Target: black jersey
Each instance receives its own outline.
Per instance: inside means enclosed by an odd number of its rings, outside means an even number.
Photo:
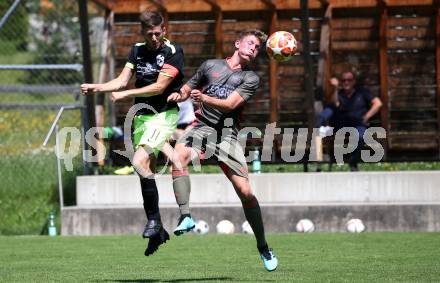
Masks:
[[[153,107],[158,112],[162,112],[168,109],[177,108],[177,103],[173,102],[167,103],[167,98],[171,93],[179,91],[183,83],[183,51],[181,47],[167,40],[165,40],[164,44],[156,50],[152,50],[148,49],[145,43],[136,43],[132,48],[125,66],[135,71],[136,77],[135,88],[141,88],[156,82],[160,73],[174,78],[170,85],[166,88],[162,94],[149,97],[135,97],[135,103],[145,103]],[[143,109],[138,112],[138,114],[154,114],[154,112],[148,109]]]

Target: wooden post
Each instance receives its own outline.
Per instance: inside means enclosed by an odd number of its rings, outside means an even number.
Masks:
[[[214,11],[215,11],[216,22],[215,23],[215,54],[216,58],[220,59],[223,58],[223,31],[222,26],[223,18],[223,14],[220,8],[221,7],[215,7]]]
[[[318,73],[316,77],[316,87],[322,91],[322,101],[316,101],[314,109],[316,116],[325,106],[326,102],[328,102],[331,94],[331,89],[329,81],[331,73],[331,52],[330,48],[331,44],[331,29],[332,7],[327,1],[322,1],[325,11],[323,23],[321,27],[320,38],[320,57],[318,63]],[[319,162],[323,161],[323,144],[321,136],[317,136],[315,144],[316,152],[316,158]]]
[[[435,0],[437,1],[434,1],[436,13],[436,67],[436,83],[437,89],[436,87],[437,103],[437,121],[438,125],[437,132],[437,140],[439,148],[439,159],[440,157],[440,0]]]
[[[388,67],[387,44],[387,23],[388,19],[386,3],[382,0],[379,0],[378,4],[380,8],[380,14],[379,47],[379,58],[380,90],[380,97],[383,103],[383,105],[380,111],[381,126],[385,129],[388,137],[389,137],[389,127],[388,112],[389,112],[388,105]],[[389,144],[389,138],[386,144],[385,153],[385,157],[388,150]]]
[[[331,38],[332,30],[331,24],[332,16],[332,7],[330,3],[326,7],[324,18],[324,22],[321,28],[320,51],[323,61],[322,71],[323,73],[320,77],[322,78],[321,87],[322,85],[324,96],[324,102],[328,101],[333,92],[329,81],[332,75],[332,58],[331,54],[332,50]]]
[[[302,54],[304,61],[304,79],[306,95],[305,104],[305,108],[307,113],[308,129],[308,134],[306,148],[306,155],[304,165],[304,171],[307,171],[307,154],[310,152],[312,135],[313,129],[315,125],[314,97],[313,84],[313,80],[312,59],[310,53],[310,45],[309,22],[309,15],[308,0],[300,0],[301,14],[301,22],[302,40],[303,50]]]
[[[271,123],[276,122],[278,122],[278,106],[277,83],[277,66],[278,66],[277,62],[273,59],[269,59],[270,61],[269,79],[270,87],[270,98],[271,108],[270,119]],[[276,31],[277,27],[276,28],[277,20],[277,12],[274,8],[272,11],[270,26],[269,29],[269,35],[270,35]]]
[[[99,76],[98,83],[104,83],[109,80],[109,74],[112,38],[112,26],[113,12],[107,9],[105,12],[105,26],[103,38],[104,38],[103,43],[101,47],[101,55],[102,59],[99,72]],[[98,162],[98,166],[104,166],[105,155],[103,155],[105,147],[104,146],[104,138],[102,130],[104,126],[105,116],[105,93],[98,93],[96,96],[95,117],[96,123],[96,127],[100,128],[98,137],[99,141],[97,144]]]
[[[223,20],[223,14],[221,6],[218,4],[216,0],[204,0],[204,2],[205,2],[211,6],[211,8],[214,12],[216,21],[215,24],[215,57],[219,59],[223,58],[224,57],[223,50],[223,30],[222,26]]]
[[[82,51],[83,59],[84,81],[87,83],[93,83],[91,56],[89,33],[87,4],[85,0],[78,0],[79,14],[80,23],[81,31],[81,35]],[[87,95],[84,102],[85,110],[82,116],[82,121],[84,129],[85,134],[90,128],[95,127],[95,104],[93,95]],[[89,175],[93,166],[84,159],[84,174]],[[84,143],[84,149],[89,151],[91,148],[94,156],[97,153],[94,149],[97,147],[93,144]]]
[[[109,25],[110,29],[109,38],[109,53],[108,53],[106,58],[108,61],[108,80],[111,80],[115,78],[115,39],[114,35],[115,27],[114,17],[115,13],[112,11],[109,18]],[[116,121],[115,108],[113,103],[108,99],[107,101],[109,122],[111,126],[116,126]]]
[[[169,14],[167,10],[166,9],[163,9],[159,11],[161,12],[164,19],[166,32],[167,32],[167,36],[171,38],[170,34],[168,33],[169,27]]]
[[[277,68],[278,64],[276,60],[269,58],[269,81],[270,103],[270,123],[278,123],[279,118],[278,111],[279,105],[278,105],[277,82]],[[268,37],[272,34],[277,31],[277,21],[278,19],[277,8],[273,0],[262,0],[262,2],[271,12],[271,18],[269,26],[269,32]],[[277,159],[277,153],[280,147],[279,140],[275,138],[272,145],[272,159],[275,160]],[[265,50],[264,45],[261,49]]]
[[[270,115],[270,119],[271,123],[278,122],[279,117],[278,116],[278,106],[277,83],[277,67],[278,65],[276,61],[272,59],[269,59],[269,78],[270,98],[271,110]],[[277,31],[277,22],[278,18],[277,12],[277,8],[273,0],[262,0],[263,4],[267,6],[271,11],[271,19],[269,27],[269,36]]]

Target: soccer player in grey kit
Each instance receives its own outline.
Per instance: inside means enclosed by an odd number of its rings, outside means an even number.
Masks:
[[[255,93],[259,84],[259,78],[255,72],[249,69],[248,65],[258,54],[260,48],[266,41],[267,35],[260,31],[255,29],[243,31],[235,42],[235,50],[232,56],[225,59],[218,59],[208,60],[201,65],[193,77],[181,88],[179,93],[173,93],[168,97],[168,101],[180,102],[190,98],[201,105],[201,112],[196,125],[179,140],[176,146],[173,159],[178,161],[173,166],[172,174],[174,191],[181,215],[178,225],[174,231],[174,235],[180,235],[194,228],[194,222],[189,211],[190,181],[187,166],[192,159],[202,153],[215,156],[219,162],[225,174],[232,184],[242,203],[245,216],[252,228],[257,242],[257,247],[266,269],[271,272],[277,268],[278,260],[266,243],[264,228],[259,204],[250,187],[248,175],[247,165],[243,150],[237,138],[239,119],[243,106]]]

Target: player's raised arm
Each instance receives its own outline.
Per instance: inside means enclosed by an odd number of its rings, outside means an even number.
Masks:
[[[184,101],[190,97],[191,89],[187,84],[183,85],[179,92],[175,92],[170,95],[167,100],[168,102],[172,101],[176,102],[180,102]]]
[[[166,51],[164,54],[159,54],[155,57],[157,66],[159,69],[156,80],[151,80],[151,83],[137,88],[113,93],[111,98],[114,102],[128,97],[147,98],[153,96],[161,95],[172,85],[174,80],[178,77],[179,81],[182,76],[183,58],[183,52],[181,48],[173,45],[167,40],[163,39],[163,44]],[[138,58],[142,58],[142,56],[135,55],[137,49],[135,47],[130,55],[127,65],[132,68],[136,67],[140,73],[144,72],[142,65],[151,66],[151,63],[137,62]],[[154,34],[151,37],[156,38]],[[138,48],[142,46],[138,44]],[[170,94],[166,94],[167,98]]]
[[[227,99],[218,99],[204,94],[198,90],[191,90],[191,96],[195,102],[203,103],[219,110],[222,112],[226,113],[230,112],[239,107],[243,105],[245,102],[244,98],[236,91],[234,91],[229,95]]]
[[[118,77],[110,81],[105,83],[94,84],[84,83],[86,84],[81,84],[81,92],[83,95],[87,95],[91,93],[102,92],[109,92],[118,90],[122,89],[126,87],[133,73],[132,69],[128,68],[129,67],[124,67],[124,69],[123,69]]]
[[[111,98],[112,101],[115,102],[122,99],[130,97],[149,97],[162,94],[167,87],[171,84],[174,78],[164,75],[160,73],[158,77],[156,82],[141,88],[130,89],[125,91],[113,92]]]
[[[222,99],[204,94],[199,91],[194,90],[190,93],[194,101],[198,102],[203,103],[219,110],[224,113],[227,113],[239,108],[248,100],[253,96],[258,88],[259,84],[259,77],[253,72],[248,72],[243,78],[243,82],[238,86],[236,88],[226,99]]]

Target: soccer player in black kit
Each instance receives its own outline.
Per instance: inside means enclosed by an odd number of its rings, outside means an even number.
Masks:
[[[149,107],[143,107],[136,113],[133,123],[133,143],[136,149],[133,159],[133,165],[140,178],[144,209],[148,220],[142,236],[150,239],[144,255],[148,256],[155,252],[161,244],[165,243],[169,238],[167,231],[163,228],[158,204],[159,198],[154,176],[157,156],[165,143],[171,136],[177,127],[178,115],[178,107],[176,102],[167,100],[168,96],[180,89],[183,83],[183,52],[181,48],[165,38],[166,29],[163,17],[159,12],[147,12],[141,13],[140,20],[144,42],[134,44],[128,57],[127,63],[118,77],[106,83],[100,84],[81,84],[81,90],[84,95],[97,92],[111,92],[111,100],[115,102],[131,97],[135,97],[135,105],[145,104]],[[135,88],[121,91],[126,86],[134,73],[136,77]]]
[[[249,69],[248,65],[258,54],[260,47],[265,43],[267,36],[259,30],[247,30],[242,32],[235,42],[235,51],[230,58],[209,60],[203,63],[192,78],[177,92],[168,97],[168,101],[184,101],[190,97],[197,103],[201,104],[201,112],[197,124],[178,141],[175,148],[175,162],[173,166],[173,186],[181,214],[178,225],[173,234],[180,235],[191,230],[194,222],[191,217],[189,207],[190,183],[187,167],[192,158],[203,152],[206,156],[211,155],[215,156],[219,162],[226,176],[232,183],[242,203],[246,219],[251,226],[257,241],[257,247],[266,270],[271,271],[277,269],[278,261],[266,242],[264,228],[259,204],[249,185],[247,165],[243,150],[237,138],[239,119],[243,106],[255,93],[259,85],[259,78],[256,73]]]

